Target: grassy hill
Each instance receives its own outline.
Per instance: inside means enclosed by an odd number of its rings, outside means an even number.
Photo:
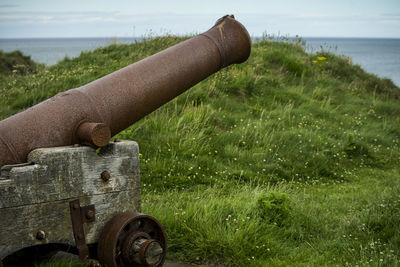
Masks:
[[[36,63],[28,56],[23,55],[19,50],[7,53],[0,50],[0,75],[10,75],[11,73],[18,74],[23,74],[34,73],[44,66]]]
[[[212,76],[119,134],[118,138],[136,140],[141,147],[141,183],[143,195],[143,211],[159,219],[167,232],[169,247],[168,257],[194,263],[213,262],[236,266],[395,266],[400,260],[400,148],[400,89],[387,79],[380,79],[352,64],[349,58],[336,56],[330,53],[306,54],[301,40],[292,43],[263,40],[254,44],[251,56],[246,63],[229,67]],[[16,73],[0,76],[0,118],[4,118],[62,91],[82,85],[184,40],[175,36],[151,39],[131,45],[113,45],[90,52],[85,52],[75,59],[65,59],[56,65],[44,69],[36,73],[23,76]]]

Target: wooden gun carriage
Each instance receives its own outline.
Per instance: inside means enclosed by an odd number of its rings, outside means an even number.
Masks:
[[[251,45],[249,34],[244,27],[231,16],[224,16],[210,30],[81,87],[64,92],[0,122],[0,264],[6,264],[9,255],[21,250],[34,247],[38,248],[66,250],[79,254],[81,259],[97,258],[103,266],[163,266],[167,248],[164,230],[155,218],[141,213],[139,170],[139,149],[137,143],[132,141],[109,142],[111,137],[215,72],[231,64],[244,62],[249,56]]]

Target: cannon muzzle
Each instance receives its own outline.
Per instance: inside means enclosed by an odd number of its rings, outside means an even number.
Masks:
[[[235,20],[233,16],[224,16],[208,31],[94,81],[81,87],[63,92],[28,109],[12,116],[0,122],[0,166],[25,162],[30,151],[38,148],[68,145],[79,143],[88,143],[100,147],[106,145],[111,137],[129,126],[215,72],[231,64],[244,62],[250,55],[251,41],[248,33],[244,26]]]

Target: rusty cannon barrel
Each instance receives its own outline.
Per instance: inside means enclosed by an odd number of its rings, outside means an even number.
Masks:
[[[222,17],[210,30],[144,59],[87,84],[81,87],[63,92],[28,109],[12,116],[0,122],[0,166],[26,162],[28,153],[37,148],[60,146],[81,143],[88,143],[100,147],[106,145],[112,136],[129,126],[215,72],[231,64],[244,62],[249,57],[251,49],[251,40],[246,29],[231,15]]]

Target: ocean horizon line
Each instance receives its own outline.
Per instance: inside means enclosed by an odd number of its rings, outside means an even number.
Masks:
[[[158,35],[130,37],[128,36],[96,36],[92,37],[88,36],[80,37],[0,37],[0,40],[27,40],[27,39],[31,40],[38,39],[42,40],[51,39],[142,39],[154,37],[177,36],[179,37],[194,36],[195,34],[180,35],[168,34],[166,35]],[[387,40],[400,40],[400,37],[358,37],[328,36],[329,37],[323,36],[295,36],[273,35],[267,35],[273,38],[285,38],[294,39],[298,38],[305,39],[311,38],[320,39],[358,39],[369,40],[367,39],[376,40],[380,40],[378,39]],[[251,36],[251,38],[261,38],[264,36]]]
[[[353,62],[360,65],[367,71],[375,74],[383,78],[390,78],[400,87],[400,38],[383,38],[337,37],[296,37],[274,36],[270,36],[264,36],[268,40],[279,42],[282,41],[294,42],[299,39],[305,42],[304,47],[308,53],[314,54],[320,51],[342,55],[350,56]],[[49,65],[55,64],[66,57],[73,58],[79,56],[82,51],[89,51],[114,44],[129,44],[142,41],[145,39],[159,37],[156,35],[152,36],[132,37],[63,37],[56,38],[54,37],[32,38],[0,38],[0,50],[7,52],[18,50],[31,57],[35,61]],[[253,36],[252,39],[254,43],[262,39],[263,36]]]

